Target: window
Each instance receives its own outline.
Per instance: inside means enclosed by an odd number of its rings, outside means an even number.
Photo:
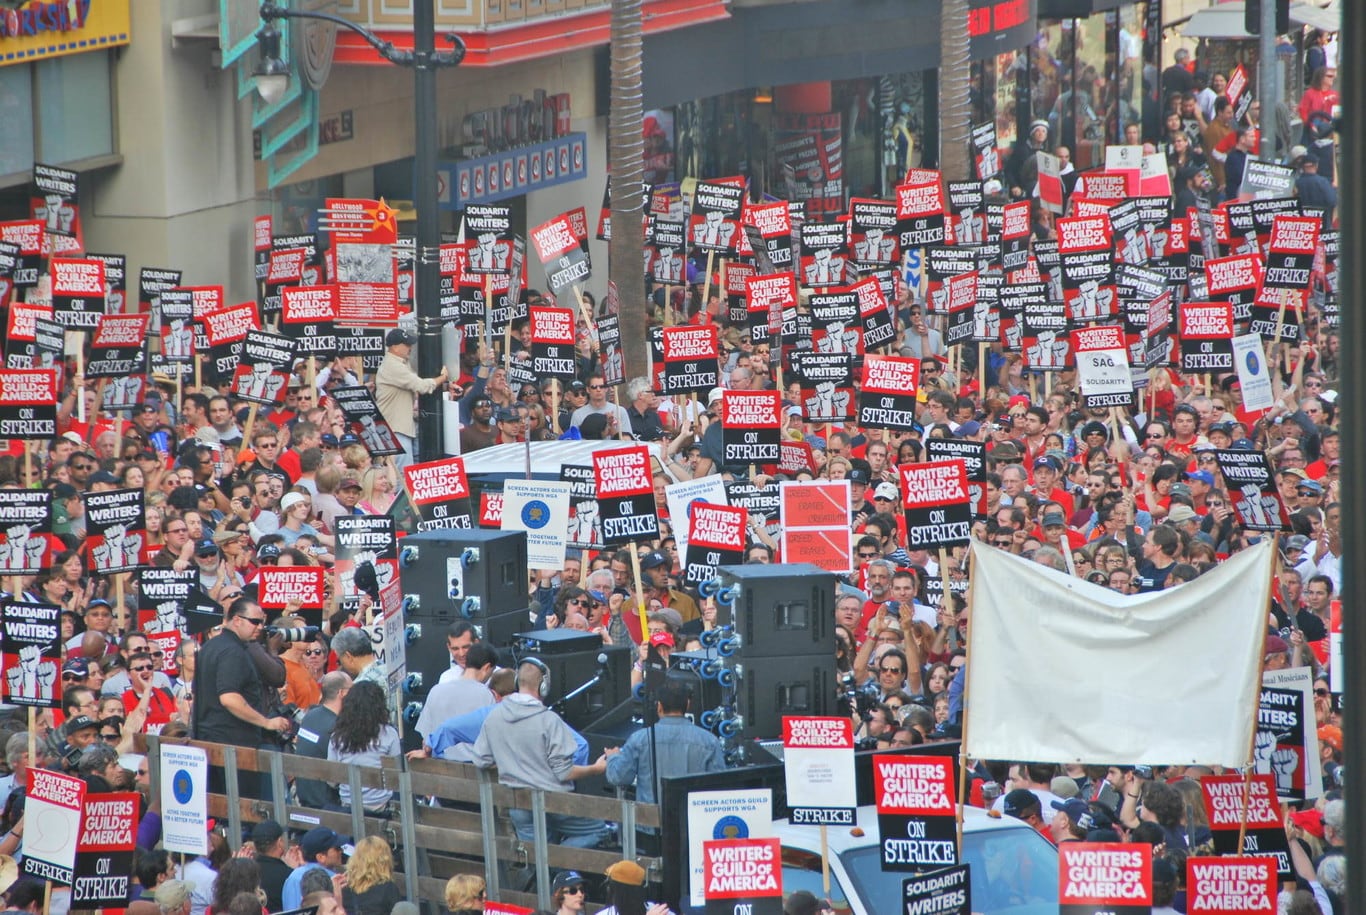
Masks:
[[[0,67],[0,123],[6,126],[0,132],[0,175],[30,173],[34,161],[32,91],[32,68],[28,66]]]
[[[111,52],[101,51],[51,58],[32,64],[0,67],[0,157],[0,175],[8,185],[27,184],[35,161],[61,166],[116,153]]]

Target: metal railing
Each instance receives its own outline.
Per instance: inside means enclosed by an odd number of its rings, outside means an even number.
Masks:
[[[402,870],[394,876],[408,901],[443,900],[446,880],[459,873],[482,874],[489,899],[543,909],[550,908],[551,870],[576,870],[586,874],[601,874],[613,863],[624,858],[638,862],[655,882],[663,878],[661,858],[636,855],[636,827],[660,828],[660,807],[636,802],[618,788],[616,797],[510,788],[498,784],[496,772],[445,760],[388,758],[378,768],[316,759],[292,754],[199,741],[166,740],[171,744],[204,748],[210,766],[224,769],[226,791],[208,795],[208,815],[226,823],[227,840],[235,852],[241,845],[244,826],[271,818],[287,829],[307,830],[321,825],[358,838],[371,835],[382,837],[398,852]],[[392,790],[387,818],[373,815],[356,803],[349,811],[300,806],[291,796],[290,785],[297,778],[349,785],[352,798],[361,798],[363,788]],[[562,814],[602,819],[620,824],[621,851],[585,849],[549,843],[546,814]],[[531,810],[535,837],[529,843],[517,837],[507,813],[510,809]],[[148,757],[152,799],[160,799],[159,749],[163,739],[149,736]],[[508,885],[511,876],[525,889],[534,877],[534,894]],[[258,781],[258,790],[243,790]]]

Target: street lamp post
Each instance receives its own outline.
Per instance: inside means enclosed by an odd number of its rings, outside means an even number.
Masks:
[[[417,219],[415,277],[415,297],[418,340],[418,363],[434,375],[433,367],[443,364],[439,296],[440,276],[439,269],[440,237],[437,205],[437,161],[439,149],[436,127],[436,69],[458,66],[465,57],[465,43],[454,33],[445,36],[452,46],[450,51],[435,50],[434,0],[416,0],[413,20],[414,50],[404,51],[343,17],[325,13],[291,9],[276,2],[262,2],[259,15],[264,24],[257,36],[262,59],[255,72],[258,90],[267,103],[284,95],[289,71],[280,58],[280,34],[272,23],[282,19],[309,19],[329,22],[359,34],[388,62],[413,69],[415,106],[414,203]],[[441,391],[420,396],[418,404],[418,460],[427,461],[444,457]]]

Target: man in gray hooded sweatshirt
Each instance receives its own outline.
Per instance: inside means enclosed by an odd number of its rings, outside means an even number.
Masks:
[[[573,791],[575,780],[606,772],[607,758],[619,752],[618,748],[610,748],[591,766],[574,765],[576,744],[572,730],[559,716],[546,707],[543,700],[549,696],[548,673],[539,661],[524,658],[517,669],[517,692],[507,697],[489,714],[474,745],[474,763],[483,768],[497,766],[500,784],[514,788],[537,788],[548,791]],[[546,817],[550,843],[586,848],[596,847],[608,834],[607,824],[599,819],[548,813]],[[534,839],[531,811],[514,809],[509,811],[517,836],[526,842]]]

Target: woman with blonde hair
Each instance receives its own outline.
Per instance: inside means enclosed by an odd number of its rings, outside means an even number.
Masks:
[[[471,874],[461,874],[450,878],[445,887],[445,905],[452,915],[476,915],[483,912],[486,892],[486,884],[484,878]]]
[[[358,841],[346,867],[346,885],[343,890],[343,905],[348,915],[389,915],[393,907],[402,897],[393,879],[393,854],[387,842],[376,836],[368,836]]]
[[[395,500],[397,487],[392,463],[387,461],[381,467],[371,467],[365,470],[361,479],[362,497],[358,507],[365,513],[371,515],[386,515]]]

